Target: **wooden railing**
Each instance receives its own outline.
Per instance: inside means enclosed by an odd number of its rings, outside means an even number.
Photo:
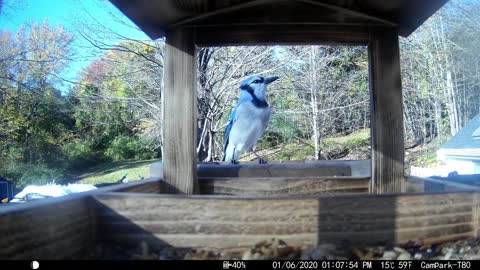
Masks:
[[[66,196],[0,207],[0,259],[59,259],[80,258],[97,243],[112,242],[128,245],[138,245],[142,239],[153,245],[180,247],[201,247],[215,249],[229,249],[242,248],[272,237],[284,239],[291,245],[315,245],[328,242],[358,244],[396,244],[411,241],[421,244],[434,243],[468,237],[477,237],[479,230],[480,188],[468,185],[415,177],[405,177],[411,188],[407,194],[368,195],[370,177],[327,177],[299,176],[291,177],[199,177],[201,195],[163,194],[168,185],[158,177]]]
[[[213,249],[231,249],[248,247],[259,241],[275,237],[285,240],[291,245],[313,246],[323,243],[338,243],[355,245],[396,244],[412,241],[421,244],[438,243],[444,241],[477,236],[479,227],[479,215],[480,193],[474,192],[429,194],[354,195],[286,197],[223,196],[138,194],[114,193],[94,195],[97,205],[98,221],[100,232],[105,240],[128,245],[137,245],[143,240],[154,246],[197,247]]]

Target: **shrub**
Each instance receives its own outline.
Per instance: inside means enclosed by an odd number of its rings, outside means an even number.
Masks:
[[[75,142],[68,143],[63,146],[63,152],[66,158],[68,163],[67,167],[72,168],[79,168],[93,165],[105,159],[104,154],[100,151],[96,151],[93,142],[86,141],[86,142],[75,141]]]
[[[6,145],[0,145],[0,176],[5,178],[13,182],[13,183],[17,183],[25,170],[25,166],[23,156],[25,151],[23,148],[4,144]]]
[[[63,181],[63,171],[59,169],[50,168],[45,164],[35,164],[33,165],[27,165],[23,166],[24,168],[24,172],[16,184],[17,187],[22,187],[26,185],[43,185],[49,183],[55,182],[60,185]]]
[[[116,161],[118,160],[133,159],[151,159],[156,157],[157,153],[153,148],[150,143],[138,140],[137,138],[123,135],[116,137],[110,144],[106,150],[104,154],[109,158]]]
[[[275,147],[281,144],[284,140],[282,134],[274,131],[267,131],[262,137],[260,141],[258,142],[257,147],[259,149],[266,149]]]
[[[20,162],[10,161],[12,160],[6,161],[0,160],[0,176],[15,183],[18,188],[18,184],[20,177],[21,179],[22,174],[25,170],[25,164],[24,164]]]

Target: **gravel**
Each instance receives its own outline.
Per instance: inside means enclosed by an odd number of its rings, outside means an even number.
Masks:
[[[290,246],[284,240],[274,238],[254,244],[251,248],[235,252],[223,251],[217,251],[189,248],[174,248],[170,247],[161,249],[150,248],[146,242],[140,242],[136,248],[129,249],[122,246],[107,244],[100,244],[83,259],[136,260],[191,260],[233,259],[249,260],[280,259],[295,260],[293,259],[310,260],[373,260],[377,259],[386,260],[480,260],[480,238],[452,241],[434,245],[425,245],[421,246],[410,243],[399,246],[366,246],[344,247],[326,243],[316,247],[304,248]]]

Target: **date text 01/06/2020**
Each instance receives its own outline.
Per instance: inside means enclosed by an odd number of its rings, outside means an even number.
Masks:
[[[327,260],[325,261],[272,261],[272,269],[373,269],[375,265],[372,261],[343,261]],[[406,266],[402,265],[396,269],[410,269]],[[387,269],[393,269],[388,267],[381,267]]]
[[[272,269],[384,269],[388,270],[392,269],[419,269],[417,268],[426,269],[472,269],[472,261],[387,261],[383,260],[363,261],[331,261],[272,261],[271,264]]]

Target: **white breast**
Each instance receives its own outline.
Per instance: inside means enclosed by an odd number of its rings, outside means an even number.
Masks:
[[[255,106],[251,103],[244,103],[237,108],[237,112],[238,118],[234,123],[230,135],[229,143],[237,147],[237,149],[241,149],[242,152],[249,149],[253,147],[261,137],[266,128],[267,128],[270,115],[270,107],[260,108]]]

